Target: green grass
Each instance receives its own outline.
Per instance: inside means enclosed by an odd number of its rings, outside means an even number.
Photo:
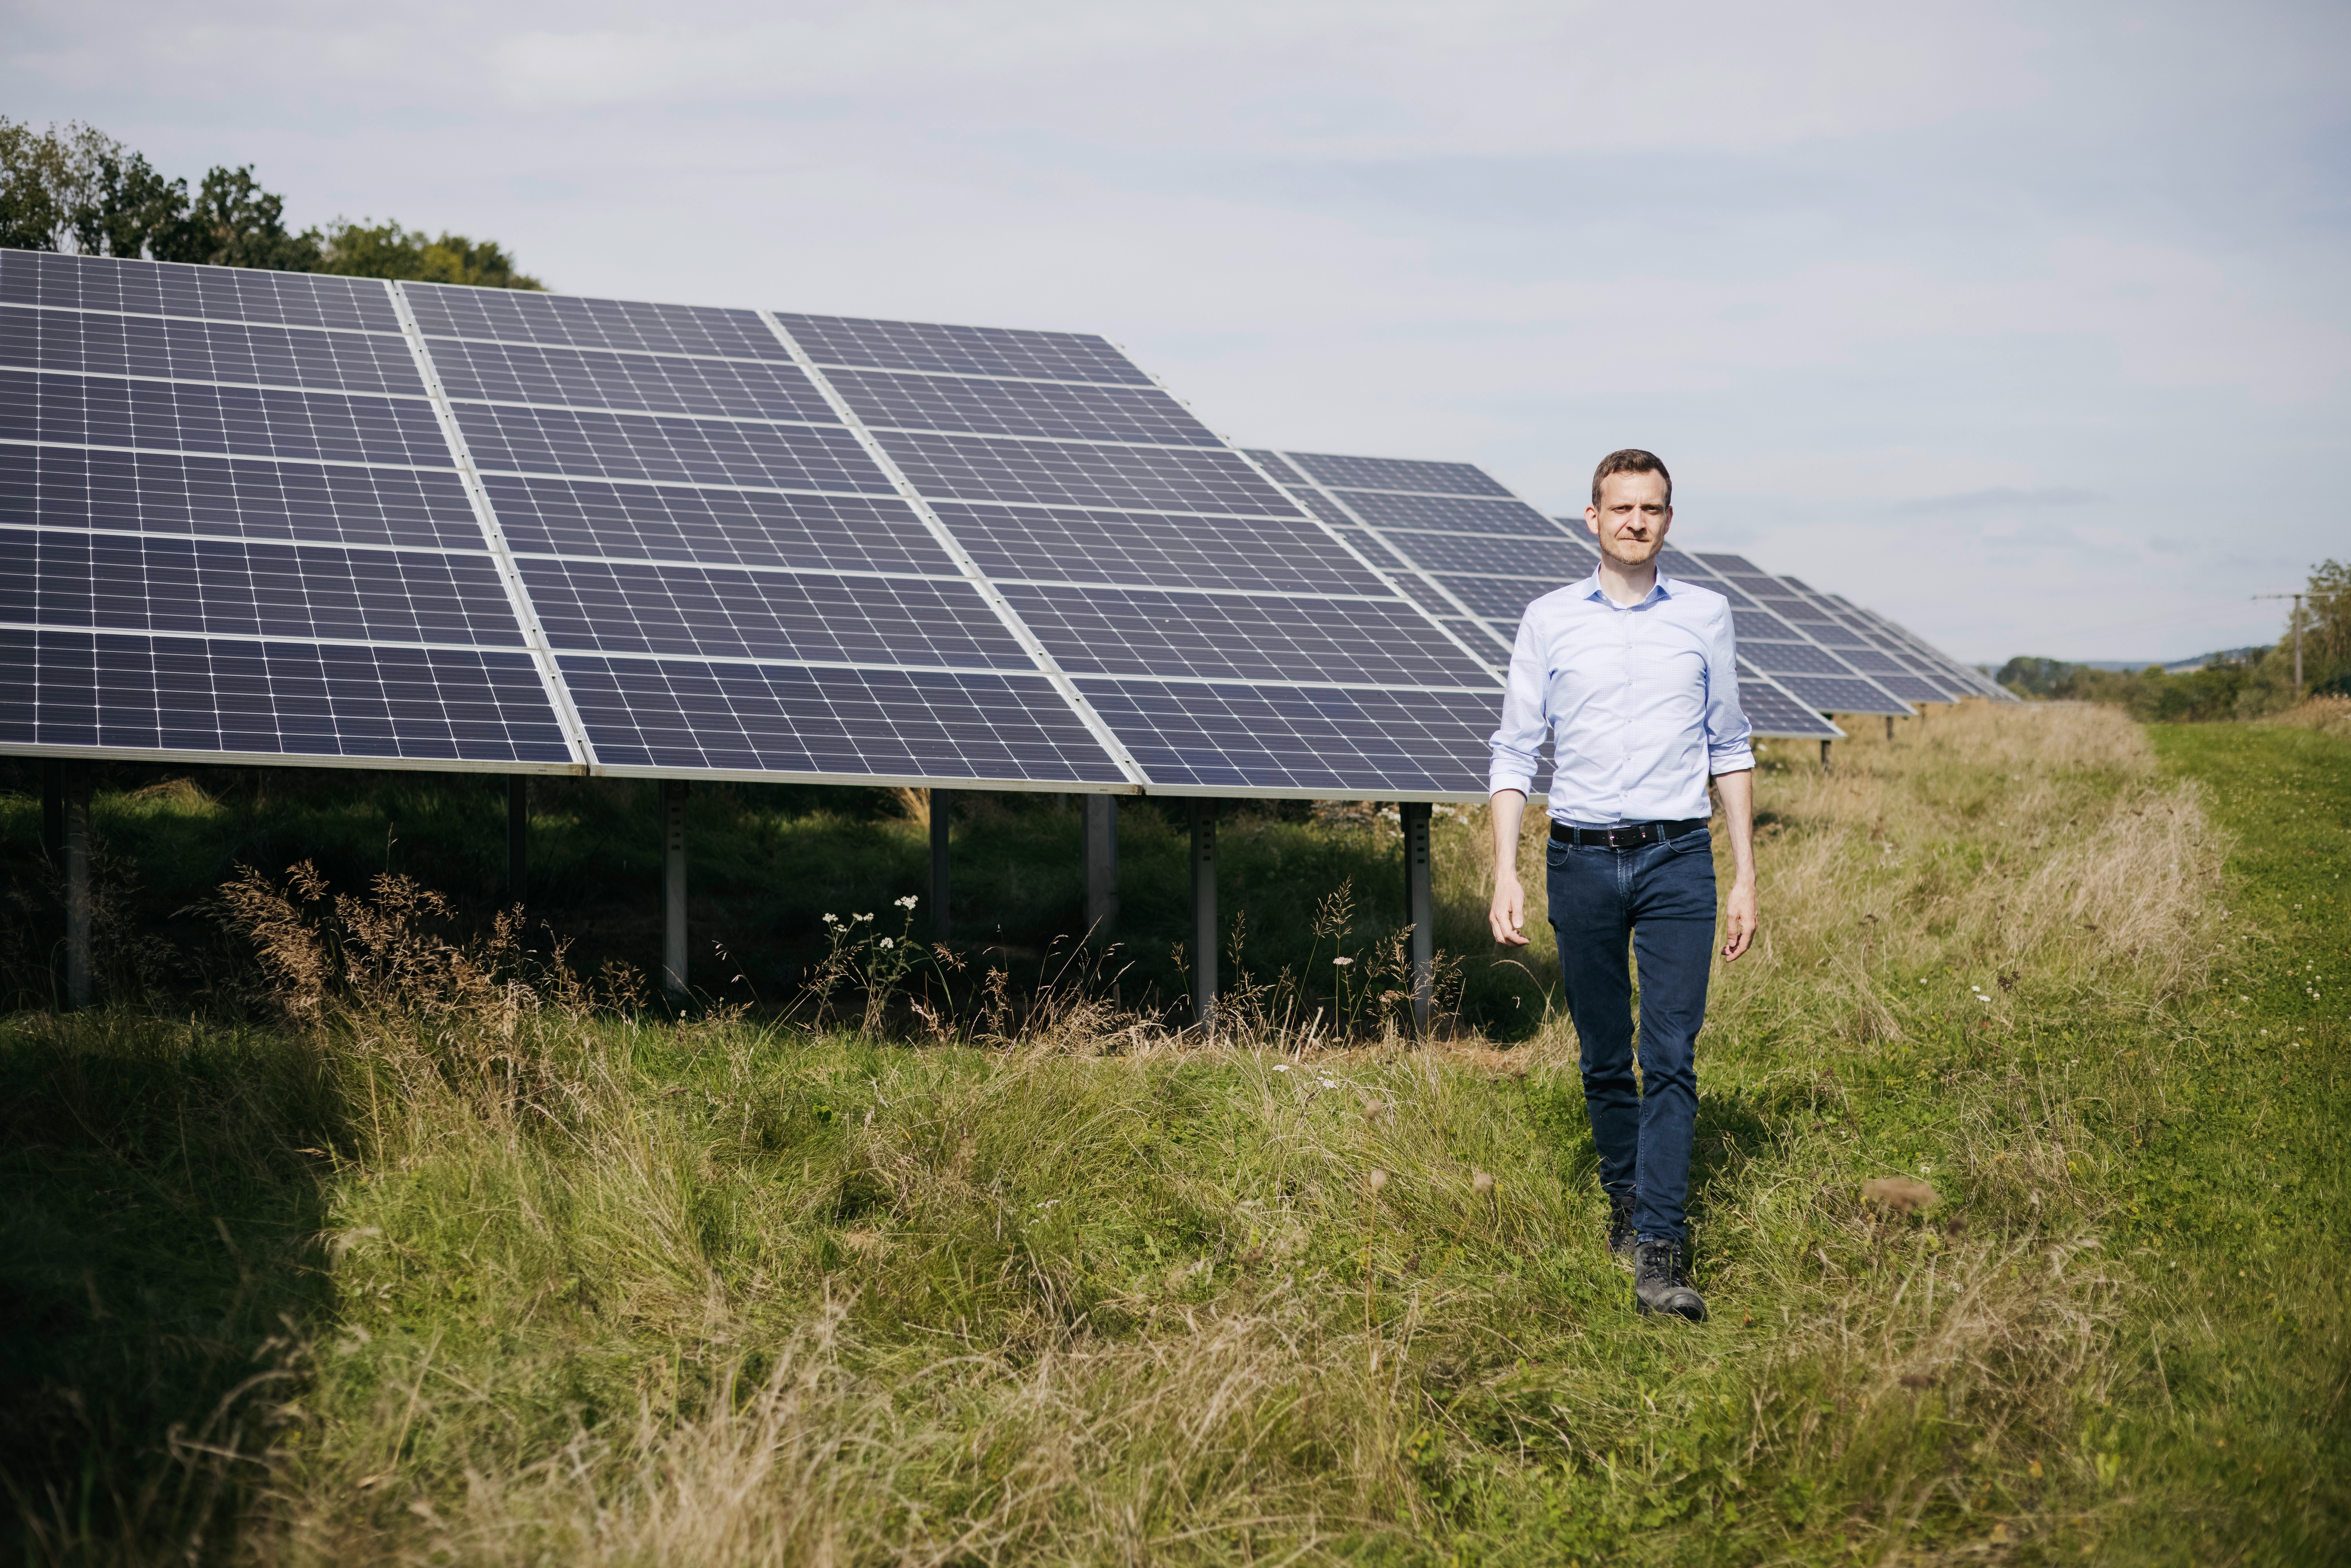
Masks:
[[[1925,734],[1843,747],[1834,779],[1799,759],[1763,776],[1766,948],[1721,977],[1705,1039],[1695,1218],[1710,1323],[1645,1322],[1603,1254],[1580,1094],[1555,1020],[1515,1051],[1368,1049],[1294,1058],[1268,1038],[1184,1050],[1112,1031],[1018,1049],[919,1048],[717,1018],[660,1025],[537,1015],[508,1039],[465,1020],[355,1017],[317,1040],[183,1013],[20,1014],[0,1030],[0,1287],[8,1303],[0,1467],[18,1498],[16,1548],[32,1561],[512,1562],[2320,1563],[2351,1552],[2343,1032],[2351,744],[2294,730],[2216,726],[2137,733],[2094,713],[1938,715]],[[1301,908],[1351,867],[1346,828],[1270,827]],[[1873,1210],[1861,1183],[1898,1174],[1940,1190],[1923,1218]],[[1473,909],[1474,824],[1442,824],[1449,901]]]

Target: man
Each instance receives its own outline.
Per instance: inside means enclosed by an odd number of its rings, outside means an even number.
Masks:
[[[1522,813],[1546,736],[1553,743],[1546,887],[1567,1004],[1581,1043],[1584,1091],[1610,1211],[1608,1250],[1634,1269],[1636,1309],[1702,1321],[1706,1304],[1687,1281],[1685,1207],[1696,1111],[1694,1042],[1701,1025],[1716,925],[1716,883],[1707,799],[1709,776],[1719,791],[1734,868],[1722,956],[1733,962],[1749,948],[1759,923],[1751,831],[1753,758],[1736,685],[1730,608],[1720,594],[1663,576],[1654,564],[1672,521],[1670,474],[1652,453],[1624,449],[1599,464],[1585,517],[1603,558],[1594,574],[1533,601],[1520,624],[1489,774],[1496,871],[1489,924],[1500,944],[1524,946],[1525,896],[1515,867]],[[1639,962],[1639,1086],[1635,1083],[1627,939]]]

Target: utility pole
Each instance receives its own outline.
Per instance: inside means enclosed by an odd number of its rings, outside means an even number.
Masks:
[[[2300,700],[2304,694],[2303,628],[2304,624],[2303,603],[2307,592],[2254,594],[2253,599],[2289,599],[2293,601],[2292,631],[2294,648],[2294,689],[2296,701]]]

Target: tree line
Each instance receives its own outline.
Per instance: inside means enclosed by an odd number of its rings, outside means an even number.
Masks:
[[[2293,626],[2290,620],[2278,644],[2210,662],[2203,668],[2174,674],[2154,664],[2138,671],[2100,669],[2043,657],[2022,656],[2010,659],[1996,676],[2001,685],[2027,698],[2085,700],[2116,703],[2144,719],[2191,721],[2257,717],[2289,706],[2294,700]],[[2304,688],[2309,695],[2351,695],[2351,565],[2329,559],[2312,570],[2302,613]]]
[[[522,272],[501,246],[447,232],[435,235],[390,221],[337,219],[324,226],[291,231],[284,220],[284,198],[256,183],[252,165],[210,168],[193,193],[184,178],[166,179],[140,153],[88,124],[76,122],[42,131],[0,115],[0,246],[63,253],[537,290],[545,285]]]

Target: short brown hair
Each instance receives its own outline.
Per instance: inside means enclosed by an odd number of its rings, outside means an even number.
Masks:
[[[1664,479],[1667,492],[1666,506],[1672,505],[1672,478],[1664,463],[1652,453],[1639,449],[1622,449],[1612,453],[1603,459],[1594,472],[1592,487],[1592,505],[1596,507],[1600,505],[1602,483],[1607,476],[1622,473],[1655,473]]]

